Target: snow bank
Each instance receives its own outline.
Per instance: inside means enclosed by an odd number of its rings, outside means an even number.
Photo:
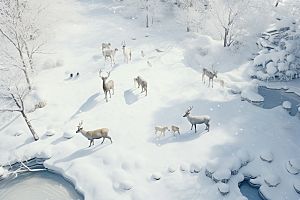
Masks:
[[[271,151],[269,150],[265,150],[267,151],[262,151],[260,154],[260,156],[261,160],[271,163],[273,160],[273,155]]]
[[[290,161],[286,161],[285,166],[286,166],[286,170],[291,174],[296,175],[299,173],[299,170],[295,168],[291,165]]]
[[[281,71],[285,71],[289,69],[288,64],[284,62],[280,62],[282,63],[278,63],[278,70]]]
[[[0,177],[3,176],[4,172],[4,171],[3,167],[0,167]]]
[[[246,89],[242,91],[241,95],[241,99],[242,101],[246,100],[250,102],[263,102],[264,100],[264,98],[260,95],[248,89]]]
[[[242,166],[248,165],[246,164],[249,163],[250,161],[250,156],[247,150],[243,149],[239,149],[237,153],[237,156],[241,161]]]
[[[271,173],[267,175],[266,175],[264,180],[266,184],[270,187],[276,187],[281,181],[281,179],[277,174]]]
[[[176,171],[176,166],[174,165],[170,165],[168,169],[169,172],[172,173]]]
[[[188,171],[189,167],[187,163],[182,163],[180,166],[180,170],[183,171]]]
[[[295,168],[295,169],[300,170],[300,157],[298,158],[293,158],[289,160],[290,165]]]
[[[273,75],[278,71],[276,66],[275,66],[274,62],[269,62],[267,65],[267,72],[269,75]]]
[[[199,173],[201,171],[202,167],[202,163],[192,163],[190,167],[190,172],[193,173]]]
[[[130,181],[124,181],[120,184],[120,188],[121,187],[125,190],[129,190],[133,187],[133,183]]]
[[[206,175],[207,176],[211,178],[212,178],[212,174],[216,171],[218,170],[221,165],[221,158],[219,157],[218,157],[214,158],[214,159],[207,162],[206,167],[205,173]]]

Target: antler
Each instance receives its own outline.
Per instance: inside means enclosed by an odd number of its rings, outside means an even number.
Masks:
[[[83,120],[80,121],[82,122],[80,122],[78,127],[81,127],[82,123],[83,125]]]
[[[193,108],[193,106],[191,107],[190,105],[189,108],[186,112],[186,113],[190,112]]]
[[[99,73],[99,77],[101,77],[102,79],[101,74],[102,70],[100,69]]]

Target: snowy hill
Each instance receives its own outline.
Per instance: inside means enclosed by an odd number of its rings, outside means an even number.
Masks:
[[[61,33],[49,47],[56,53],[43,59],[64,60],[64,66],[45,69],[39,72],[34,81],[34,88],[28,99],[34,100],[41,99],[48,101],[46,106],[28,114],[41,140],[34,141],[22,117],[18,115],[13,116],[11,121],[0,126],[0,151],[0,161],[4,164],[8,155],[8,149],[12,147],[30,157],[47,154],[52,157],[44,163],[47,168],[59,171],[74,182],[77,188],[84,193],[85,199],[160,199],[204,199],[208,200],[227,199],[235,200],[242,195],[237,185],[246,177],[257,177],[256,184],[262,185],[261,190],[267,199],[298,199],[299,195],[292,186],[293,180],[299,180],[299,175],[290,174],[285,168],[286,161],[299,156],[300,147],[299,118],[290,116],[281,106],[268,110],[257,107],[241,99],[240,94],[232,94],[230,89],[249,90],[262,83],[249,78],[248,73],[247,51],[240,56],[222,48],[222,42],[213,40],[207,36],[187,34],[167,16],[160,21],[161,25],[147,29],[143,27],[133,19],[126,19],[121,16],[122,3],[107,0],[95,3],[87,2],[83,4],[88,10],[77,24],[66,24],[61,29]],[[95,141],[95,146],[89,147],[89,141],[79,133],[75,134],[78,124],[83,119],[83,128],[88,131],[107,127],[113,143],[106,139],[101,145],[102,139]],[[197,125],[197,134],[183,115],[189,106],[193,106],[191,116],[210,115],[210,132],[205,131],[205,124]],[[115,93],[105,102],[102,86],[102,81],[98,73],[101,68],[104,77],[106,72],[111,72],[108,80],[113,80],[115,84]],[[207,164],[213,162],[217,172],[215,180],[227,178],[230,192],[224,197],[219,192],[225,188],[206,175]],[[100,49],[103,42],[112,44],[111,49],[118,48],[115,60],[116,64],[111,67],[109,60],[105,63]],[[203,84],[202,77],[202,67],[210,69],[213,63],[219,71],[218,78],[214,78],[214,87],[208,87],[208,77]],[[155,135],[154,126],[166,126],[170,128],[172,124],[180,128],[180,135],[166,131],[166,136]],[[141,92],[141,88],[135,88],[133,79],[140,75],[148,81],[148,96]],[[123,40],[132,50],[132,58],[127,65],[124,61],[121,46]],[[269,187],[264,178],[272,179],[274,173],[281,178],[278,187]],[[270,150],[275,159],[270,163],[262,160],[260,156],[265,150]],[[67,130],[76,135],[69,140],[63,136]],[[206,55],[199,55],[199,46],[208,50]],[[52,136],[45,135],[48,129],[54,129],[56,133]],[[13,134],[22,129],[25,133],[17,137]],[[237,175],[227,175],[227,171],[238,171]],[[225,80],[225,87],[220,87],[219,80]],[[145,57],[141,57],[141,51],[145,51]],[[28,102],[28,111],[33,104]],[[148,68],[147,60],[153,66]],[[164,50],[160,54],[155,49]],[[70,73],[75,74],[71,79]]]

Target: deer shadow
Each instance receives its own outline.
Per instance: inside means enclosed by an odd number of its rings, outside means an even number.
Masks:
[[[99,55],[95,55],[91,58],[96,62],[102,57]]]
[[[87,112],[89,111],[98,105],[103,104],[106,102],[105,99],[99,101],[96,99],[99,95],[100,97],[100,93],[97,93],[95,94],[90,97],[89,98],[70,118],[65,121],[65,124],[72,120],[73,119],[78,115],[83,112]]]
[[[95,145],[90,147],[86,147],[82,149],[78,150],[74,152],[70,155],[64,158],[57,160],[53,163],[54,165],[58,163],[67,162],[71,161],[75,159],[84,157],[90,155],[95,152],[108,146],[111,143],[106,143],[108,144],[100,144],[96,146]]]
[[[127,105],[130,105],[136,102],[140,99],[145,97],[145,95],[142,96],[140,95],[144,93],[142,93],[134,94],[133,91],[139,89],[137,88],[134,88],[124,91],[124,95],[125,101]]]
[[[200,132],[195,133],[194,130],[191,130],[184,133],[181,133],[180,136],[177,132],[174,137],[173,133],[172,132],[170,136],[162,137],[164,136],[153,137],[148,139],[148,142],[151,142],[155,144],[160,147],[161,146],[172,143],[177,143],[188,142],[199,138],[203,135],[209,132],[205,130]],[[159,132],[158,134],[160,134]]]

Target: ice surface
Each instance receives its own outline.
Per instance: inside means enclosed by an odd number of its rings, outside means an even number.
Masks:
[[[256,102],[263,102],[264,100],[264,98],[260,95],[248,89],[246,89],[242,91],[241,95],[242,99],[251,100],[249,101]]]
[[[239,196],[241,197],[236,198],[236,200],[248,200],[248,198],[244,196]]]
[[[262,151],[260,154],[260,158],[264,161],[270,162],[269,163],[273,161],[273,153],[269,150],[264,150],[266,151]]]

